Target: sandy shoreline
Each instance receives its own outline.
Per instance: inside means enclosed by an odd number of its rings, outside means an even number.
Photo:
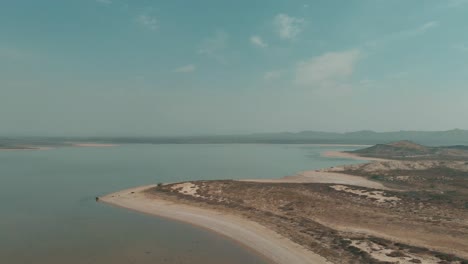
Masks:
[[[220,234],[241,244],[263,256],[274,263],[295,264],[312,264],[330,263],[326,259],[268,228],[248,219],[214,210],[165,200],[155,194],[149,194],[144,191],[156,185],[148,185],[120,191],[100,197],[99,201],[111,205],[151,215],[187,223]],[[244,181],[278,183],[290,182],[295,183],[330,183],[354,185],[378,189],[387,189],[380,183],[368,180],[366,178],[333,172],[316,170],[301,172],[293,176],[287,176],[280,179],[262,179],[240,180]],[[321,155],[329,157],[349,158],[363,160],[379,160],[360,157],[349,153],[330,151]],[[102,144],[87,143],[75,144],[75,146],[92,147],[100,147]]]
[[[30,151],[45,150],[49,150],[54,149],[51,147],[29,147],[25,148],[0,148],[0,151]]]
[[[369,180],[364,177],[356,176],[340,173],[340,170],[333,170],[329,171],[325,169],[319,170],[312,170],[300,172],[292,176],[287,176],[277,179],[243,179],[239,181],[274,183],[323,183],[344,184],[384,190],[389,189],[381,183]],[[322,153],[322,156],[329,157],[353,159],[367,161],[383,161],[383,159],[363,157],[350,153],[335,151],[329,151]]]
[[[332,158],[342,158],[358,160],[371,161],[388,161],[388,159],[375,158],[369,157],[364,157],[354,154],[346,152],[338,151],[327,151],[322,154],[322,156]]]
[[[369,188],[387,190],[388,188],[381,184],[381,183],[369,180],[363,177],[355,176],[341,173],[333,172],[328,172],[316,170],[317,171],[307,171],[301,172],[293,176],[288,176],[278,179],[244,179],[239,181],[257,182],[272,183],[326,183],[341,184],[359,186]]]
[[[312,252],[271,230],[253,221],[231,214],[224,214],[218,211],[186,205],[165,200],[156,195],[151,195],[143,192],[148,189],[154,187],[154,185],[149,185],[125,190],[113,193],[99,198],[99,201],[112,205],[155,216],[166,218],[191,224],[225,236],[251,249],[275,263],[281,264],[302,263],[318,264],[327,263],[326,259]]]

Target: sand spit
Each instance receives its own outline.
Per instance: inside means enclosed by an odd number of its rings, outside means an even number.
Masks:
[[[322,156],[332,158],[343,158],[359,160],[370,161],[388,161],[388,159],[375,158],[369,157],[364,157],[354,154],[345,152],[335,151],[327,151],[322,154]]]
[[[204,208],[200,208],[179,203],[176,203],[165,200],[155,194],[151,194],[145,193],[145,190],[156,186],[152,185],[129,189],[110,194],[99,198],[99,201],[116,206],[125,208],[144,213],[188,223],[212,231],[230,238],[250,248],[274,262],[280,264],[289,264],[293,263],[297,264],[306,263],[315,264],[328,263],[325,258],[312,252],[271,230],[257,223],[235,215],[221,213],[217,211]],[[180,188],[187,188],[192,189],[187,185],[177,187]]]
[[[275,183],[325,183],[342,184],[358,186],[376,189],[388,190],[389,189],[380,183],[369,180],[363,177],[344,174],[343,173],[329,172],[317,170],[315,171],[307,171],[301,172],[293,176],[288,176],[278,179],[255,179],[239,180],[242,181],[256,182]]]
[[[345,166],[339,166],[330,168],[300,172],[292,176],[288,176],[278,179],[252,179],[240,180],[243,181],[255,182],[274,183],[327,183],[351,185],[384,190],[390,189],[386,187],[381,183],[372,181],[364,177],[345,174],[340,172],[344,171]],[[349,153],[334,151],[329,151],[321,154],[326,157],[334,157],[363,160],[372,161],[388,161],[383,159],[361,157],[357,155]]]

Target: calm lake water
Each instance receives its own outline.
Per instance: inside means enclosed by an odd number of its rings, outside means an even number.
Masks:
[[[109,148],[62,148],[40,151],[0,151],[0,263],[70,264],[97,263],[104,264],[143,263],[266,263],[260,257],[231,241],[206,231],[185,224],[152,217],[94,202],[94,197],[122,189],[147,184],[203,179],[277,178],[301,171],[358,162],[351,160],[320,157],[320,153],[329,150],[351,150],[357,147],[319,146],[304,145],[208,144],[204,145],[125,145]]]

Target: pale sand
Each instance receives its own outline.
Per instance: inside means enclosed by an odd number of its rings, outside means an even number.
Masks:
[[[110,144],[96,143],[73,143],[72,146],[77,147],[110,147],[119,146],[115,144]]]
[[[421,260],[425,264],[436,264],[440,263],[441,259],[435,257],[424,255],[417,255],[406,252],[404,256],[396,256],[392,257],[388,254],[391,254],[394,250],[386,248],[376,243],[369,241],[355,241],[351,240],[351,245],[354,246],[371,255],[373,258],[383,262],[391,263],[408,264],[413,264],[412,259],[417,259]]]
[[[278,179],[253,179],[239,180],[242,181],[254,182],[277,183],[325,183],[342,184],[358,186],[377,189],[387,190],[389,189],[380,183],[369,180],[363,177],[334,172],[330,172],[315,170],[317,171],[309,171],[301,172],[293,176],[288,176]]]
[[[376,158],[368,157],[364,157],[351,153],[344,152],[338,151],[328,151],[321,154],[325,157],[336,158],[343,158],[359,160],[376,161],[389,161],[389,159]]]
[[[359,189],[355,189],[347,187],[349,186],[339,185],[334,185],[330,187],[337,191],[341,191],[350,193],[365,197],[371,199],[375,200],[377,203],[381,203],[390,202],[396,206],[397,202],[401,200],[400,198],[393,196],[387,196],[385,192],[381,191],[375,191],[377,190],[370,191]]]
[[[183,194],[185,195],[189,195],[195,197],[201,197],[201,196],[197,194],[197,190],[200,188],[194,184],[189,182],[184,182],[186,183],[182,183],[176,184],[172,186],[171,187],[172,190],[178,190],[178,192]]]
[[[172,202],[161,199],[156,195],[144,193],[144,191],[156,186],[153,185],[134,188],[121,191],[100,197],[99,201],[116,206],[125,208],[144,213],[188,223],[217,233],[223,235],[240,243],[252,249],[275,263],[282,264],[304,264],[308,263],[313,264],[330,263],[324,258],[297,244],[275,232],[257,223],[238,216],[224,213],[209,209],[196,207]]]

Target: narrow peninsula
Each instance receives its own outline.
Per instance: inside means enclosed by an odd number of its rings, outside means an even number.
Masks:
[[[435,263],[468,263],[468,150],[465,146],[428,147],[405,141],[387,144],[382,144],[352,152],[323,154],[368,159],[368,163],[348,165],[300,173],[280,179],[235,181],[231,180],[197,181],[146,186],[121,191],[101,197],[98,201],[140,212],[189,223],[228,237],[257,252],[274,263]]]

